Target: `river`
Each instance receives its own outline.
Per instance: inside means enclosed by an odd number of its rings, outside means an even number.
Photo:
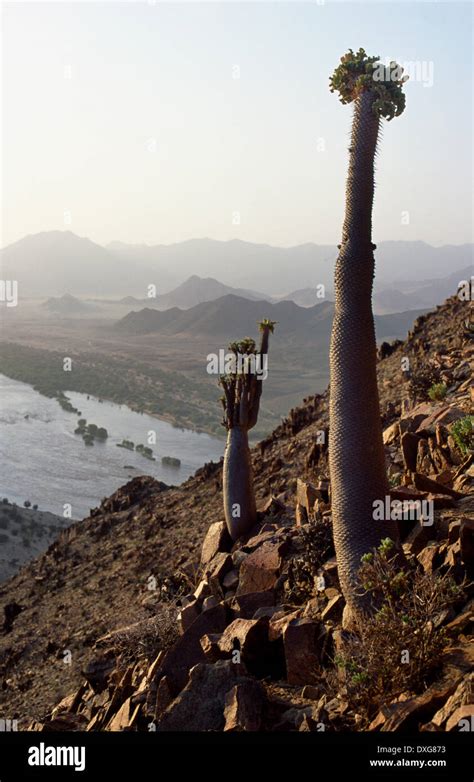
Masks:
[[[108,439],[90,446],[85,445],[81,436],[74,434],[78,416],[62,409],[56,400],[42,396],[30,386],[0,375],[0,495],[21,506],[26,499],[40,508],[62,516],[65,504],[70,504],[72,519],[83,518],[106,497],[135,476],[146,474],[173,485],[179,485],[207,461],[218,461],[224,450],[224,441],[208,435],[175,428],[170,424],[150,416],[133,412],[129,408],[74,392],[67,392],[67,396],[88,422],[107,429]],[[152,448],[157,461],[151,462],[136,452],[117,447],[125,438]],[[181,467],[165,466],[160,462],[163,455],[181,459]],[[156,432],[156,444],[150,443],[148,437],[151,431]]]

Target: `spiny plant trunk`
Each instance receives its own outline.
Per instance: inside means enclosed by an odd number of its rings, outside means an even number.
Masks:
[[[335,310],[330,351],[330,428],[329,449],[334,540],[341,586],[348,605],[357,612],[369,609],[367,599],[359,594],[356,585],[362,555],[377,547],[384,538],[389,537],[396,541],[398,534],[395,522],[373,520],[373,501],[383,499],[389,492],[385,463],[376,369],[376,341],[371,299],[374,273],[374,261],[371,225],[374,190],[374,164],[379,128],[379,118],[372,110],[374,96],[369,92],[364,92],[356,99],[353,119],[349,168],[346,190],[346,209],[342,241],[335,272]]]
[[[256,502],[254,490],[253,473],[247,430],[239,426],[234,426],[228,430],[226,447],[224,456],[223,473],[224,512],[227,526],[234,540],[248,532],[255,525],[257,518]]]

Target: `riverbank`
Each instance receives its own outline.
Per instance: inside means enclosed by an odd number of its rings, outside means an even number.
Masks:
[[[12,379],[29,384],[42,395],[48,397],[57,397],[61,392],[67,394],[73,391],[126,406],[137,413],[145,414],[166,422],[177,428],[223,437],[223,429],[220,423],[219,398],[219,389],[208,381],[199,382],[181,373],[157,369],[135,359],[91,353],[63,353],[10,342],[0,342],[0,360],[3,374]],[[66,358],[71,363],[65,364]]]

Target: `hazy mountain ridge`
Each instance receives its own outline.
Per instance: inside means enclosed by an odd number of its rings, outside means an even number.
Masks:
[[[166,294],[194,274],[199,267],[201,277],[217,279],[222,285],[235,287],[252,295],[254,291],[263,291],[265,296],[279,297],[294,289],[297,279],[299,289],[311,288],[324,283],[328,296],[332,289],[334,264],[337,254],[337,246],[308,243],[288,248],[246,242],[241,240],[221,241],[209,239],[195,239],[171,245],[126,245],[120,242],[113,242],[103,247],[86,238],[81,238],[69,231],[50,231],[28,236],[0,250],[0,262],[3,278],[19,280],[20,295],[29,296],[81,295],[146,297],[149,284],[156,285],[158,295]],[[423,242],[388,241],[379,243],[376,253],[377,267],[377,292],[397,280],[420,281],[444,277],[446,268],[465,269],[472,265],[472,245],[433,247]]]
[[[116,323],[115,328],[126,334],[148,334],[153,332],[171,334],[188,333],[194,335],[215,335],[217,343],[220,337],[229,338],[254,334],[258,322],[265,317],[277,321],[277,336],[284,341],[290,340],[299,344],[314,343],[315,333],[319,341],[329,339],[334,311],[333,302],[322,302],[311,307],[301,307],[291,301],[284,301],[273,303],[266,301],[252,301],[230,294],[210,302],[205,302],[187,310],[175,308],[162,312],[148,308],[130,313]],[[405,335],[413,321],[423,311],[416,310],[389,315],[375,316],[378,339]]]
[[[42,304],[43,308],[51,313],[64,316],[74,316],[89,313],[93,310],[92,306],[69,294],[64,294],[63,296],[50,298]]]

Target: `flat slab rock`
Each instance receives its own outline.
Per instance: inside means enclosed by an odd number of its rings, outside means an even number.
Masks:
[[[444,668],[442,677],[432,685],[422,694],[397,704],[391,704],[389,707],[391,714],[381,727],[382,732],[402,730],[419,729],[420,722],[426,722],[426,718],[431,718],[443,705],[454,692],[467,673],[471,670],[474,662],[474,649],[472,645],[468,644],[454,648],[446,655]]]
[[[224,716],[225,720],[224,731],[232,731],[236,732],[249,731],[257,731],[260,729],[262,720],[263,692],[262,687],[255,680],[251,680],[236,685],[225,695],[225,705]]]
[[[224,522],[216,522],[211,524],[208,530],[203,543],[201,553],[201,565],[206,566],[213,558],[217,553],[229,551],[232,544],[231,539]]]
[[[227,661],[219,661],[214,664],[198,664],[190,670],[189,680],[185,688],[164,712],[157,726],[157,731],[222,731],[227,721],[227,730],[235,729],[237,722],[242,716],[242,710],[249,706],[249,695],[246,699],[246,707],[242,706],[243,688],[251,688],[251,698],[255,696],[256,682],[245,675],[243,666]],[[233,703],[236,697],[235,688],[239,687],[238,704]]]

